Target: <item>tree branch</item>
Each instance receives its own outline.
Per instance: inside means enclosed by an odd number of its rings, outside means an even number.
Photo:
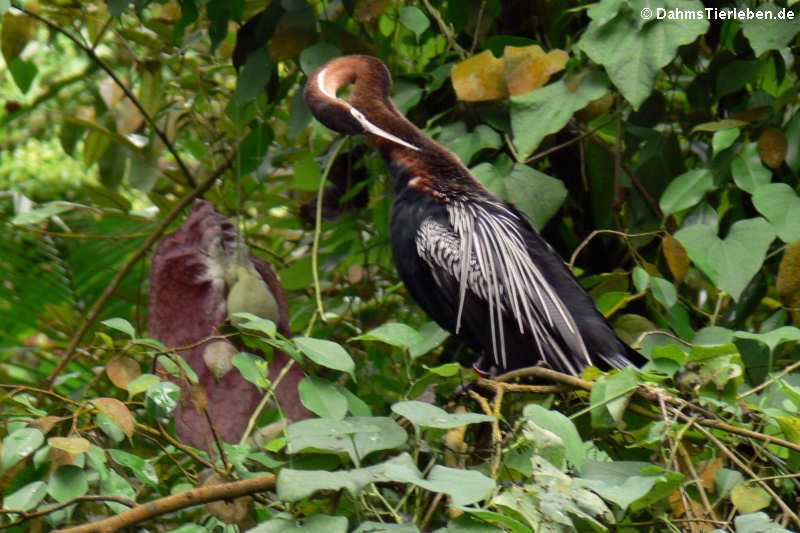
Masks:
[[[220,500],[229,500],[275,488],[276,477],[272,474],[218,485],[211,485],[192,489],[142,504],[115,516],[80,526],[57,530],[61,533],[111,533],[123,528],[131,526],[158,516],[197,505]]]

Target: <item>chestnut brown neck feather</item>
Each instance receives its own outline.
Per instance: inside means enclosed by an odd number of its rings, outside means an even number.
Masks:
[[[390,95],[392,81],[389,72],[381,61],[374,57],[359,55],[336,58],[318,69],[309,80],[305,92],[305,99],[315,116],[328,127],[345,134],[366,133],[381,152],[387,157],[387,151],[447,151],[422,132],[402,115],[391,100]],[[348,84],[354,85],[347,101],[337,97],[337,91]]]

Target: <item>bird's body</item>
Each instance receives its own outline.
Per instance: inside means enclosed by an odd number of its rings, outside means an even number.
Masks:
[[[345,134],[365,133],[386,161],[394,182],[395,194],[391,220],[391,239],[395,264],[411,296],[442,327],[455,334],[482,355],[474,367],[483,374],[535,365],[540,359],[556,370],[575,375],[591,364],[604,369],[643,364],[644,358],[621,341],[558,255],[514,206],[497,198],[478,182],[451,151],[437,143],[401,115],[390,99],[391,77],[382,62],[369,56],[346,56],[329,62],[314,73],[305,88],[305,99],[313,114],[326,126]],[[348,102],[338,98],[335,91],[347,84],[354,84]]]

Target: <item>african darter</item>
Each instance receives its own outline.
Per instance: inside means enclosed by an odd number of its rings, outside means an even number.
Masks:
[[[622,342],[564,263],[519,210],[490,193],[449,150],[426,135],[400,113],[390,98],[392,80],[387,68],[379,59],[359,54],[332,60],[314,72],[305,86],[304,99],[316,118],[331,129],[344,134],[365,134],[387,163],[394,183],[395,195],[391,218],[391,240],[395,265],[411,296],[440,326],[453,333],[481,354],[473,367],[481,374],[491,374],[531,366],[542,360],[553,369],[576,376],[590,364],[605,370],[643,364],[646,359]],[[347,100],[337,97],[337,90],[351,83],[353,87]]]

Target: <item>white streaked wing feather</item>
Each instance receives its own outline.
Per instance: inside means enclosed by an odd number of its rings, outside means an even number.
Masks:
[[[517,224],[518,217],[501,204],[493,204],[494,214],[481,204],[455,202],[447,205],[451,228],[431,219],[424,220],[418,231],[416,241],[418,254],[435,270],[444,268],[459,284],[459,303],[456,321],[456,334],[460,329],[465,298],[467,289],[488,303],[492,347],[495,363],[504,368],[507,364],[503,323],[504,316],[511,318],[522,333],[529,330],[538,350],[546,359],[550,354],[559,360],[559,366],[577,374],[583,366],[591,364],[585,344],[571,314],[537,266],[531,259]],[[565,354],[561,342],[582,358],[585,364],[580,364]],[[436,282],[443,286],[442,280]]]

